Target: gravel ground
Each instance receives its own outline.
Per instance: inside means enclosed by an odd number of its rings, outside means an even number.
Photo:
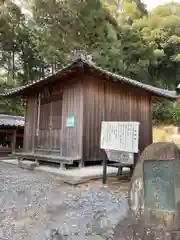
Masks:
[[[47,173],[24,170],[10,164],[0,163],[0,239],[9,239],[18,240],[22,239],[31,240],[46,240],[50,239],[59,240],[86,240],[91,240],[114,239],[113,234],[113,230],[117,224],[127,213],[127,201],[123,193],[115,188],[97,186],[89,188],[72,187],[61,182],[53,175]],[[59,233],[52,229],[58,229]]]

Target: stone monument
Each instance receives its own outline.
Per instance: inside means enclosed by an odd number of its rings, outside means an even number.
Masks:
[[[146,239],[175,239],[171,237],[176,236],[180,234],[180,150],[178,146],[171,142],[158,142],[150,145],[144,150],[139,159],[132,176],[128,195],[129,207],[129,214],[124,221],[120,222],[116,230],[116,236],[120,235],[124,237],[124,239],[141,239],[148,240]],[[174,238],[179,240],[180,238]]]

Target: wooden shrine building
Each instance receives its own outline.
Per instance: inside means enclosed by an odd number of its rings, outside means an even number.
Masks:
[[[23,141],[24,123],[24,117],[0,114],[0,157],[5,157],[12,153],[21,149],[22,149],[23,145]]]
[[[98,161],[102,160],[100,144],[101,121],[140,121],[140,130],[139,147],[141,152],[147,146],[152,143],[152,116],[151,107],[153,97],[160,98],[164,98],[172,100],[176,99],[176,92],[161,89],[141,83],[137,81],[109,72],[97,66],[90,61],[78,59],[54,74],[38,81],[29,83],[28,85],[14,89],[5,94],[8,97],[23,96],[26,100],[25,128],[24,137],[24,144],[23,153],[21,153],[22,158],[30,158],[62,163],[67,163],[78,162],[82,165],[89,161]]]

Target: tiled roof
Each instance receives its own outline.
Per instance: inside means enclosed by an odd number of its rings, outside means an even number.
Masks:
[[[25,123],[24,117],[19,116],[15,116],[0,114],[0,126],[8,126],[23,127],[24,125],[24,121]]]
[[[113,73],[99,67],[92,62],[90,61],[84,60],[80,58],[55,73],[44,78],[36,81],[34,81],[24,86],[18,87],[5,92],[4,95],[5,96],[19,95],[24,93],[27,90],[44,84],[54,80],[58,77],[65,75],[63,74],[68,74],[72,71],[78,71],[78,69],[88,69],[91,71],[93,71],[105,76],[106,77],[114,81],[120,81],[145,90],[149,92],[153,95],[167,98],[172,99],[176,99],[176,91],[171,91],[164,89],[159,88],[139,82],[140,81],[133,80],[127,77]]]

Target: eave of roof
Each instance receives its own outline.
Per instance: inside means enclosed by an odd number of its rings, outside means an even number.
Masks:
[[[24,86],[21,86],[14,89],[9,90],[9,91],[4,93],[2,96],[9,96],[22,95],[29,89],[37,87],[42,84],[46,84],[57,79],[57,77],[63,76],[64,74],[68,74],[72,71],[74,70],[76,71],[81,68],[88,68],[99,73],[99,74],[103,74],[108,77],[112,79],[114,81],[120,81],[131,85],[145,90],[146,91],[150,92],[152,95],[167,98],[173,100],[177,99],[176,92],[177,91],[171,91],[164,89],[159,88],[139,82],[135,80],[130,79],[130,78],[119,75],[108,71],[96,65],[92,62],[90,61],[84,60],[80,58],[53,74],[46,76],[45,78],[34,81]]]
[[[13,115],[0,114],[0,126],[18,127],[23,127],[25,123],[25,121],[24,117],[20,116],[11,116]]]

